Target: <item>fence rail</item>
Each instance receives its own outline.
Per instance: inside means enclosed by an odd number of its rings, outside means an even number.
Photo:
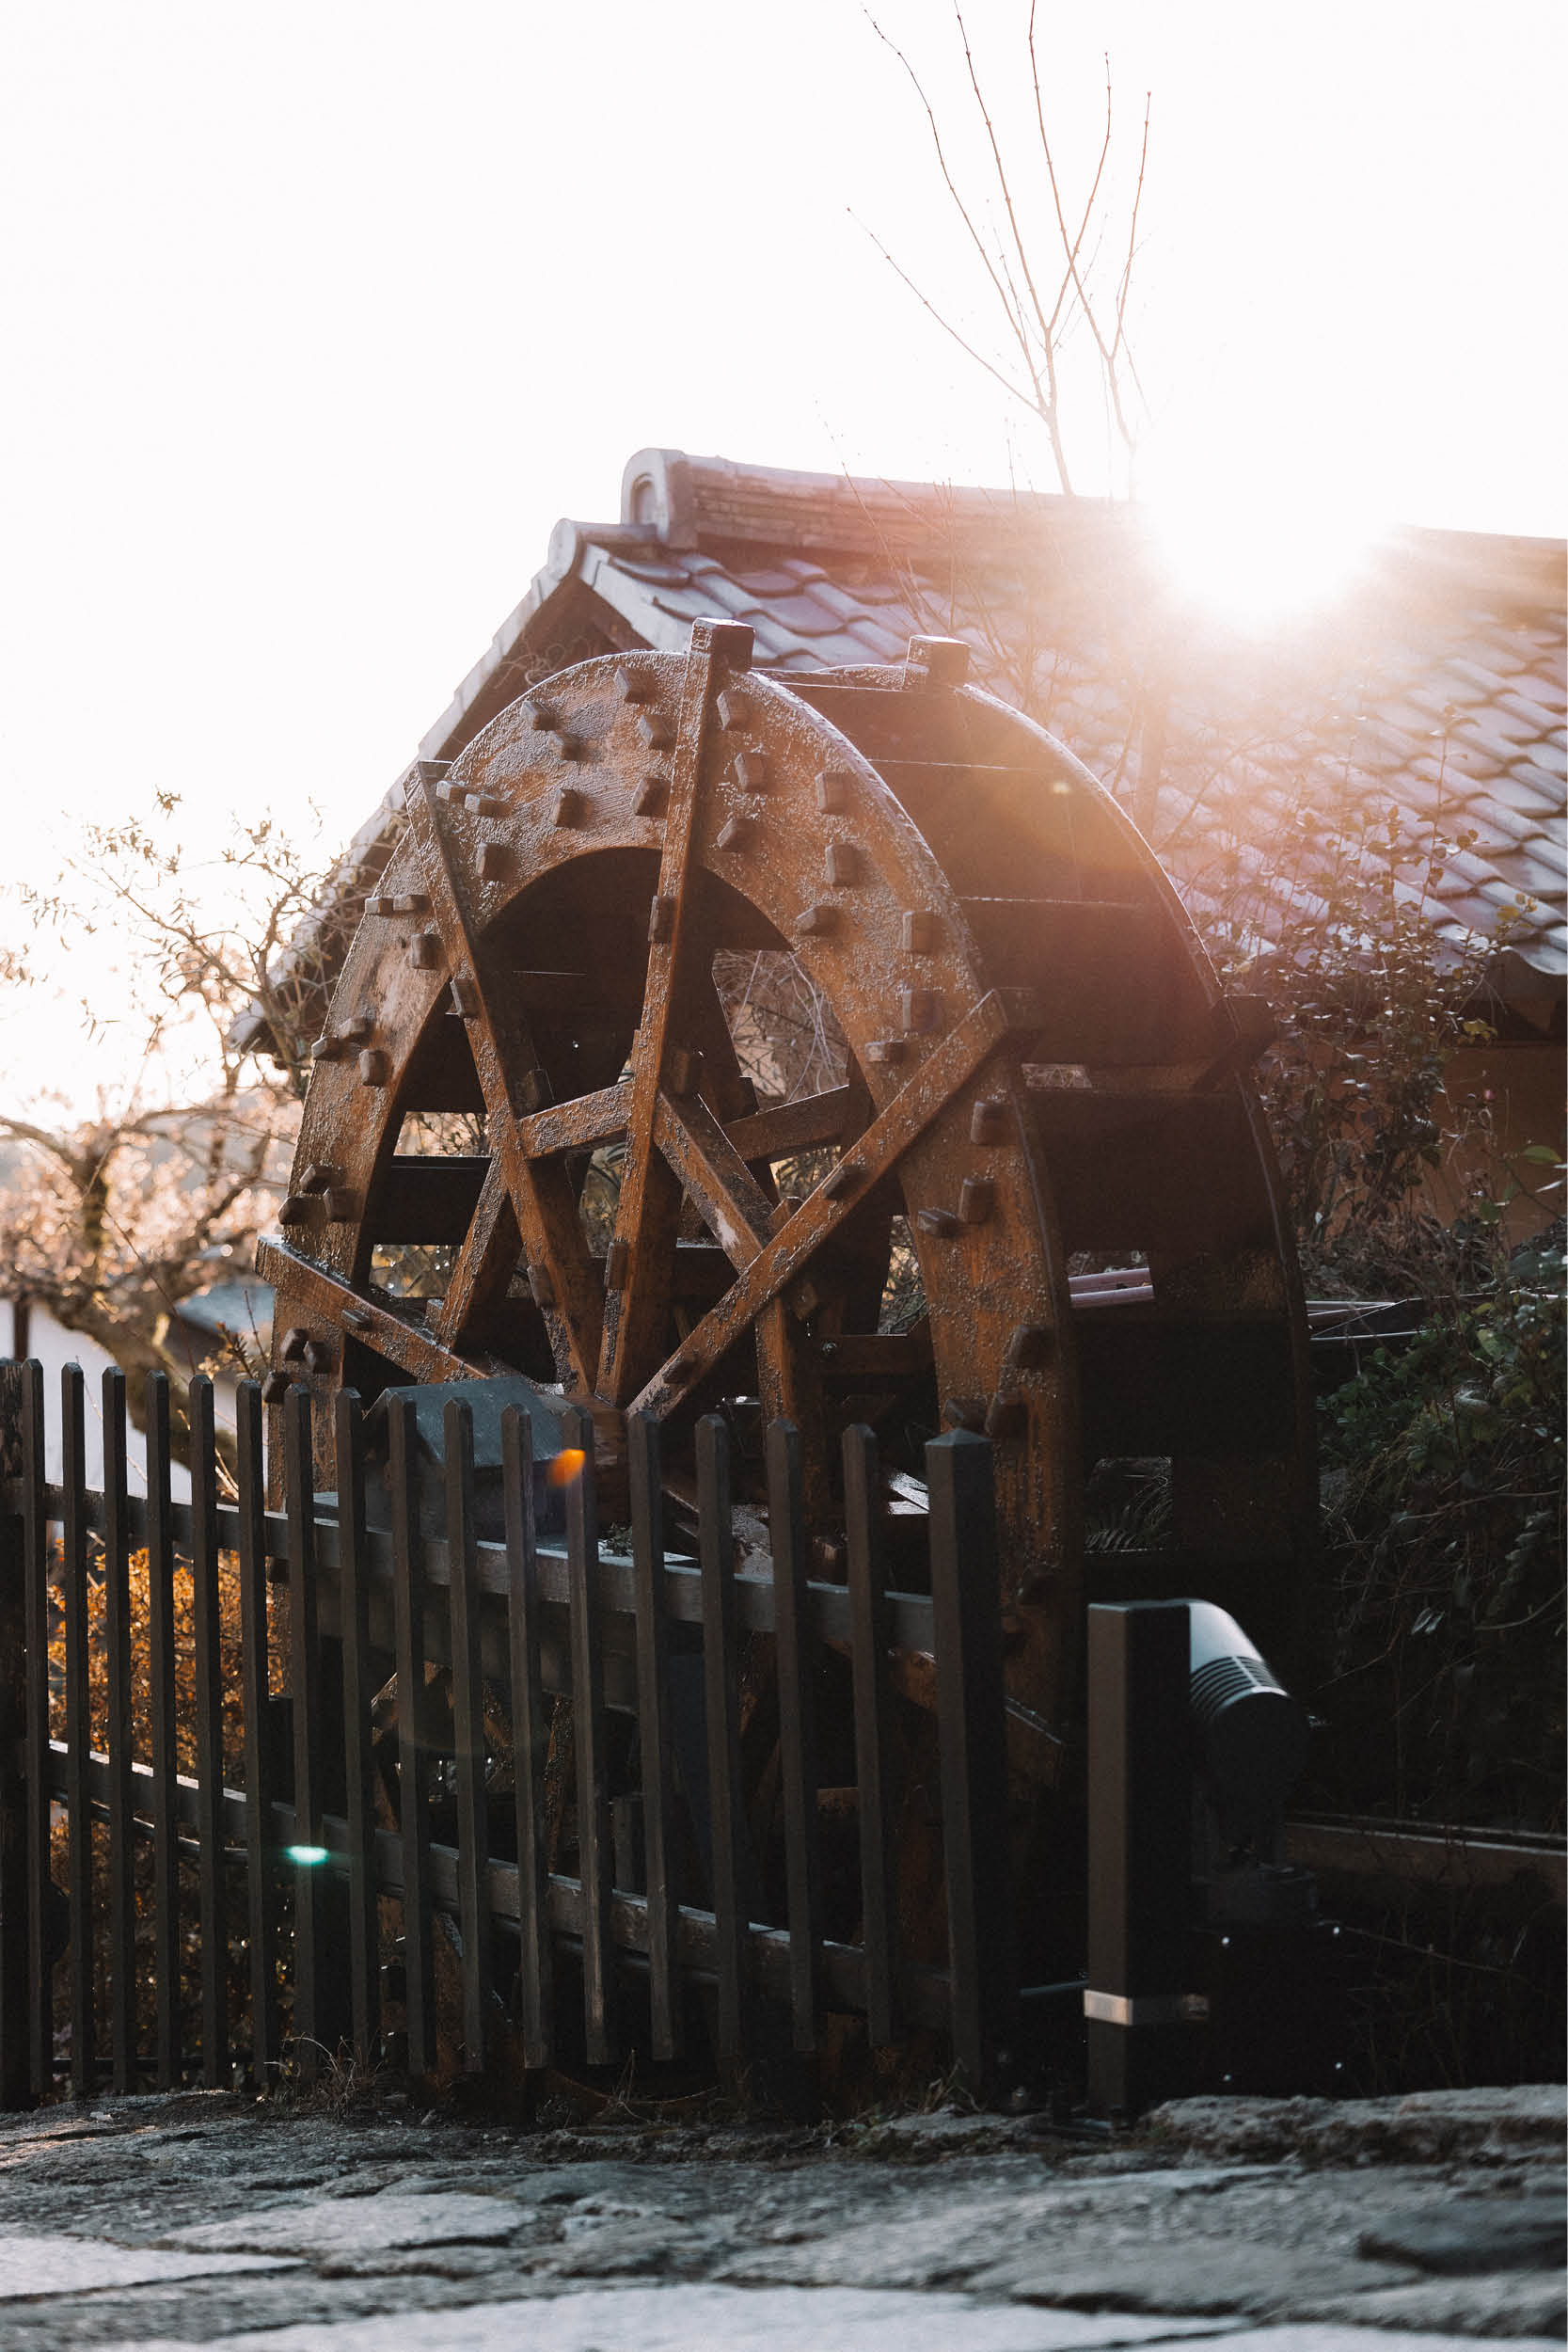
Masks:
[[[939,2027],[964,2079],[981,2088],[1015,2008],[999,1599],[990,1446],[963,1432],[928,1446],[930,1592],[890,1591],[881,1559],[878,1465],[869,1430],[846,1437],[847,1582],[811,1576],[796,1431],[780,1422],[766,1432],[771,1574],[736,1573],[726,1424],[700,1424],[695,1553],[666,1556],[657,1424],[629,1422],[630,1538],[624,1551],[600,1546],[588,1417],[566,1429],[583,1465],[567,1490],[563,1544],[537,1537],[530,1421],[514,1409],[503,1418],[504,1541],[478,1535],[470,1408],[446,1407],[441,1534],[430,1533],[413,1406],[392,1392],[386,1406],[388,1526],[372,1526],[364,1419],[352,1392],[334,1400],[335,1493],[314,1492],[310,1392],[294,1388],[281,1410],[284,1508],[266,1507],[260,1390],[241,1387],[233,1473],[219,1470],[210,1382],[191,1387],[188,1505],[171,1502],[169,1393],[160,1374],[146,1388],[147,1500],[128,1496],[125,1380],[103,1378],[104,1486],[86,1486],[84,1378],[71,1366],[61,1378],[62,1481],[45,1482],[43,1374],[34,1362],[0,1371],[0,2102],[230,2078],[236,2063],[262,2082],[287,2058],[306,2076],[343,2042],[372,2063],[400,2031],[416,2078],[448,2059],[479,2073],[510,2036],[524,2066],[612,2064],[629,2045],[673,2059],[699,2019],[718,2066],[732,2069],[769,2037],[810,2054],[831,2010],[859,2012],[873,2046]],[[895,1675],[913,1656],[928,1677],[946,1950],[912,1949],[895,1867],[911,1794]],[[854,1883],[827,1901],[817,1701],[832,1661],[852,1718]],[[760,1785],[753,1735],[761,1690],[778,1727]],[[563,1833],[575,1795],[577,1868]]]

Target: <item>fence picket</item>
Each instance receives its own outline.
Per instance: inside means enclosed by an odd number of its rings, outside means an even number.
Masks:
[[[27,1863],[28,1896],[29,2071],[34,2096],[47,2097],[53,2086],[53,1970],[50,1947],[50,1914],[53,1890],[49,1863],[51,1807],[46,1772],[49,1734],[48,1641],[48,1529],[45,1475],[45,1427],[41,1364],[30,1359],[24,1368],[24,1529],[26,1705],[25,1709],[28,1837]]]
[[[430,2074],[435,2061],[435,2017],[429,1851],[429,1761],[423,1734],[425,1709],[425,1583],[419,1530],[415,1409],[411,1401],[394,1394],[388,1409],[394,1564],[395,1653],[403,1890],[404,1960],[407,2028],[407,2070],[416,2082]]]
[[[702,1417],[696,1432],[704,1661],[712,1852],[712,1894],[716,1929],[718,1989],[718,2052],[721,2068],[733,2070],[744,2052],[746,2012],[744,1891],[748,1882],[747,1825],[742,1798],[739,1727],[739,1665],[736,1619],[728,1429],[721,1416]]]
[[[108,1938],[112,2089],[120,2094],[134,2090],[137,2079],[136,1924],[133,1800],[132,1633],[129,1570],[131,1544],[128,1497],[127,1404],[124,1372],[112,1366],[103,1373],[102,1391],[104,1477],[104,1607],[106,1692],[106,1739],[109,1772],[108,1835]]]
[[[466,1401],[452,1400],[445,1406],[444,1424],[456,1806],[457,1861],[463,1989],[463,2070],[468,2074],[483,2072],[489,2041],[492,1927],[489,1896],[489,1853],[478,1573],[475,1529],[472,1409]]]
[[[895,1794],[892,1747],[892,1698],[888,1670],[889,1637],[880,1525],[878,1451],[873,1431],[860,1423],[844,1432],[845,1480],[863,1913],[863,1940],[866,1962],[868,2035],[873,2047],[891,2043],[896,2037],[898,2019],[896,1971]]]
[[[369,1613],[369,1557],[365,1513],[365,1455],[362,1410],[357,1393],[345,1388],[335,1399],[335,1454],[338,1488],[339,1611],[343,1665],[344,1761],[348,1876],[350,2011],[353,2046],[363,2065],[373,2065],[379,2048],[379,1901],[377,1889],[372,1711],[375,1682],[371,1658]]]
[[[222,2086],[228,2074],[228,1947],[224,1878],[221,1612],[219,1567],[217,1470],[213,1382],[199,1375],[190,1384],[189,1403],[195,1709],[203,2084],[210,2089]]]
[[[252,2080],[263,2088],[279,2058],[277,1993],[277,1899],[272,1820],[273,1778],[269,1750],[269,1644],[261,1395],[258,1382],[241,1382],[236,1398],[242,1687],[245,1730],[245,1833]]]
[[[177,1716],[169,1383],[166,1373],[149,1373],[146,1392],[150,1659],[153,1839],[153,1960],[156,2009],[155,2078],[158,2089],[175,2088],[180,2074],[182,2038],[179,1914],[179,1867],[176,1812]]]
[[[610,2064],[617,2055],[615,1992],[610,1948],[610,1916],[612,1893],[612,1852],[610,1823],[603,1677],[602,1629],[594,1600],[598,1558],[593,1423],[586,1412],[572,1411],[563,1418],[566,1441],[581,1454],[581,1462],[566,1489],[573,1722],[577,1762],[579,1873],[582,1889],[582,1930],[585,2033],[589,2064]]]
[[[501,1420],[516,1838],[520,1916],[519,2006],[524,2068],[540,2070],[549,2064],[553,2001],[553,1951],[547,1916],[547,1860],[545,1814],[545,1774],[549,1735],[540,1655],[542,1604],[538,1593],[532,1485],[532,1424],[516,1406],[507,1406]]]
[[[781,1772],[784,1828],[793,2047],[807,2055],[816,2048],[817,1985],[822,1931],[815,1699],[817,1645],[809,1609],[809,1555],[802,1506],[800,1439],[795,1425],[780,1420],[770,1424],[766,1440],[774,1602],[774,1639],[780,1723]]]
[[[25,2106],[30,2094],[29,1901],[26,1709],[25,1558],[24,1531],[22,1514],[0,1509],[0,2108]],[[24,1367],[8,1361],[0,1367],[0,1469],[8,1474],[22,1470]]]
[[[990,1446],[971,1433],[958,1431],[927,1445],[936,1687],[941,1764],[954,2058],[962,2079],[975,2096],[988,2089],[996,2049],[1012,2027],[1017,1979],[1009,1847],[1009,1814],[999,1582]]]
[[[661,1456],[658,1422],[650,1414],[634,1414],[626,1422],[636,1601],[637,1679],[650,1981],[651,2048],[656,2060],[674,2059],[681,2045],[681,2016],[674,1963],[675,1895],[670,1855],[672,1782],[668,1721],[668,1630],[664,1606]]]
[[[403,1925],[410,2077],[429,2079],[436,2062],[434,1912],[452,1909],[461,1930],[462,2067],[477,2074],[494,2053],[496,1913],[520,1927],[518,2012],[526,2068],[550,2060],[557,1938],[580,1940],[588,2063],[617,2056],[619,1965],[646,1953],[654,2056],[676,2055],[689,1970],[717,1979],[716,2055],[726,2076],[749,2055],[753,1997],[787,2001],[795,2049],[816,2050],[825,1995],[863,2005],[873,2043],[947,2016],[962,2079],[985,2088],[1018,2004],[1006,1838],[1006,1761],[990,1447],[962,1433],[928,1447],[932,1602],[886,1591],[877,1444],[865,1427],[845,1436],[846,1593],[812,1585],[798,1432],[775,1422],[764,1438],[773,1553],[771,1590],[736,1580],[728,1423],[710,1415],[696,1429],[699,1566],[665,1563],[659,1426],[640,1416],[627,1428],[632,1562],[599,1560],[591,1419],[568,1410],[563,1433],[578,1455],[566,1495],[566,1560],[536,1547],[531,1423],[515,1407],[501,1417],[506,1578],[477,1536],[471,1407],[453,1398],[444,1422],[446,1542],[433,1547],[420,1527],[415,1407],[394,1392],[388,1400]],[[55,1965],[69,1948],[70,2087],[87,2096],[98,2079],[99,1993],[106,1989],[113,2087],[137,2087],[137,1980],[153,1987],[156,2082],[173,2088],[183,2058],[182,1893],[199,1899],[201,2079],[224,2079],[230,2044],[226,1850],[239,1801],[224,1788],[221,1510],[212,1382],[190,1386],[191,1501],[179,1543],[192,1560],[194,1703],[186,1724],[174,1678],[186,1629],[177,1607],[169,1382],[149,1376],[146,1518],[128,1498],[124,1378],[104,1379],[104,1493],[86,1487],[84,1383],[73,1366],[62,1376],[62,1486],[46,1486],[41,1374],[38,1365],[0,1370],[0,2101],[53,2094]],[[293,2049],[302,2077],[335,2045],[340,2010],[367,2063],[379,2048],[380,1883],[372,1730],[380,1537],[366,1527],[364,1420],[352,1391],[335,1401],[336,1505],[314,1494],[310,1392],[294,1387],[284,1401],[282,1522],[264,1504],[261,1391],[245,1382],[237,1397],[240,1648],[252,2073],[262,2083],[277,2061],[278,1855],[267,1604],[271,1556],[287,1546],[294,1846]],[[934,1651],[949,1939],[947,1984],[902,1968],[895,1864],[897,1803],[890,1657],[896,1638]],[[814,1689],[825,1639],[847,1638],[853,1692],[863,1934],[859,1957],[824,1941]],[[788,1934],[762,1929],[740,1739],[743,1618],[749,1644],[773,1633]],[[634,1631],[644,1873],[615,1886],[605,1670],[615,1616]],[[686,1776],[696,1838],[709,1863],[711,1913],[681,1909],[673,1875],[674,1619],[702,1621],[702,1680],[691,1726],[706,1767]],[[546,1858],[547,1671],[558,1672],[551,1608],[568,1617],[579,1880],[551,1878]],[[484,1702],[496,1630],[493,1597],[506,1599],[517,1841],[517,1874],[490,1859]],[[134,1766],[132,1527],[146,1524],[151,1769]],[[98,1757],[88,1564],[93,1528],[104,1534],[105,1758]],[[431,1852],[431,1757],[451,1748],[455,1771],[456,1847]],[[108,1984],[98,1981],[100,1869],[92,1814],[106,1797]],[[64,1627],[63,1742],[51,1746],[50,1634]],[[429,1648],[451,1659],[450,1737],[426,1672]],[[138,1923],[135,1838],[150,1835],[152,1908]],[[51,1876],[51,1806],[64,1800],[66,1893]],[[51,1510],[60,1519],[59,1621],[53,1621]],[[195,1820],[197,1868],[182,1887],[182,1821]],[[341,1758],[343,1852],[325,1858],[325,1823],[338,1818]],[[194,1740],[195,1784],[178,1779],[179,1738]],[[446,1625],[427,1622],[445,1585]]]
[[[63,1504],[62,1560],[64,1583],[66,1787],[68,1826],[71,2073],[71,2094],[80,2100],[91,2094],[96,2074],[96,2025],[94,1989],[92,1824],[88,1795],[88,1760],[90,1734],[88,1594],[84,1375],[79,1365],[67,1364],[61,1375]]]
[[[318,2074],[324,2038],[322,1982],[324,1880],[318,1858],[323,1845],[321,1652],[317,1598],[310,1391],[296,1382],[284,1399],[285,1475],[289,1550],[289,1669],[293,1717],[294,1905],[293,2058],[296,2072],[308,2082]]]

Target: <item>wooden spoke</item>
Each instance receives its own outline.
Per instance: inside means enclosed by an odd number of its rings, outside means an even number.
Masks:
[[[536,1160],[576,1150],[594,1150],[626,1134],[631,1115],[633,1090],[630,1081],[543,1108],[518,1120],[519,1144],[530,1159]]]
[[[672,1039],[671,1017],[692,919],[688,880],[691,863],[705,745],[715,697],[732,666],[743,670],[750,662],[751,632],[731,624],[695,623],[685,672],[657,895],[650,917],[648,957],[614,1244],[626,1267],[623,1288],[607,1291],[595,1387],[600,1398],[624,1406],[640,1372],[662,1343],[669,1311],[671,1263],[678,1224],[680,1191],[655,1142],[657,1104]]]
[[[538,1097],[543,1081],[536,1051],[518,1005],[501,988],[488,988],[463,888],[443,839],[431,779],[422,764],[414,770],[406,794],[408,813],[447,962],[465,1017],[488,1118],[491,1149],[510,1199],[558,1368],[570,1388],[585,1392],[594,1386],[603,1307],[600,1287],[564,1172],[552,1159],[531,1160],[520,1133],[522,1122],[541,1108]]]
[[[807,1263],[846,1219],[863,1190],[887,1173],[1011,1029],[1033,1027],[1038,1009],[1027,992],[991,991],[942,1042],[858,1140],[854,1156],[862,1174],[858,1188],[829,1192],[838,1171],[823,1181],[784,1227],[740,1272],[735,1284],[632,1401],[631,1409],[668,1414],[758,1317],[763,1308],[803,1272]]]
[[[506,1368],[481,1355],[463,1355],[443,1343],[425,1327],[372,1298],[277,1239],[265,1237],[258,1245],[257,1268],[263,1279],[281,1289],[286,1283],[289,1295],[306,1315],[341,1326],[417,1382],[437,1383],[488,1376]]]
[[[748,1265],[770,1234],[773,1207],[705,1104],[695,1096],[677,1101],[662,1090],[656,1103],[655,1141],[686,1193],[697,1205],[709,1230],[736,1267]]]
[[[770,1159],[839,1143],[849,1130],[862,1090],[847,1085],[784,1104],[772,1104],[730,1122],[726,1130],[730,1143],[742,1160],[750,1162]]]
[[[505,1293],[517,1263],[521,1246],[515,1214],[499,1161],[495,1159],[487,1171],[474,1215],[451,1272],[436,1327],[436,1336],[443,1344],[457,1348],[469,1323]]]

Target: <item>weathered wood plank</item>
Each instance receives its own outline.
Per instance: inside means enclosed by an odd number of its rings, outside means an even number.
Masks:
[[[269,1835],[274,1798],[267,1732],[269,1704],[269,1651],[266,1522],[262,1446],[262,1409],[259,1383],[242,1381],[236,1394],[238,1507],[234,1544],[239,1555],[242,1685],[246,1805],[244,1821],[246,1872],[252,2080],[259,2089],[267,2086],[279,2060],[276,1971],[277,1912],[275,1848]]]
[[[639,1745],[641,1762],[642,1820],[649,1942],[651,2042],[654,2058],[666,2061],[677,2056],[681,2042],[681,2006],[674,1964],[673,1936],[676,1904],[671,1856],[672,1812],[671,1734],[668,1717],[668,1634],[664,1595],[665,1579],[658,1425],[650,1417],[639,1415],[628,1419],[627,1438],[633,1554],[635,1570]]]
[[[374,2065],[380,2045],[379,1915],[374,1856],[374,1773],[371,1716],[376,1683],[370,1645],[370,1576],[365,1521],[363,1416],[357,1392],[344,1388],[335,1398],[335,1441],[339,1531],[338,1559],[339,1617],[342,1651],[346,1846],[348,1876],[350,2018],[354,2047],[362,2065]]]
[[[321,2069],[325,2027],[322,1977],[326,1962],[324,1947],[324,1883],[317,1857],[324,1851],[321,1656],[317,1593],[310,1391],[301,1383],[291,1387],[284,1404],[285,1484],[289,1534],[289,1673],[293,1720],[295,1834],[293,1842],[294,1895],[293,2054],[294,2068],[304,2081],[313,2080]]]
[[[96,2044],[92,1837],[88,1805],[87,1766],[90,1737],[87,1548],[86,1503],[85,1383],[80,1366],[69,1363],[62,1369],[62,1481],[67,1501],[62,1528],[67,1769],[67,1809],[71,2004],[71,2084],[73,2098],[86,2099],[95,2088]]]
[[[570,1613],[573,1724],[577,1765],[579,1870],[583,1892],[583,1968],[586,2048],[589,2064],[610,2064],[618,2053],[609,1916],[613,1886],[604,1695],[602,1620],[593,1604],[593,1584],[597,1563],[597,1524],[594,1479],[593,1423],[584,1412],[566,1416],[567,1435],[583,1458],[567,1489],[567,1537],[571,1602]]]
[[[554,2002],[553,1949],[548,1920],[548,1874],[544,1788],[550,1728],[541,1677],[540,1642],[542,1604],[538,1587],[533,1517],[531,1423],[513,1406],[504,1411],[501,1423],[513,1727],[517,1872],[521,1945],[519,1963],[520,2023],[525,2068],[538,2070],[549,2064]]]
[[[213,1383],[203,1375],[190,1383],[189,1400],[196,1759],[198,1792],[198,1884],[203,2086],[212,2089],[228,2086],[228,1959],[223,1847],[219,1824],[219,1801],[223,1783],[222,1724],[223,1699],[216,1459]]]
[[[739,1722],[739,1663],[736,1624],[734,1559],[728,1430],[721,1417],[709,1415],[697,1423],[697,1461],[703,1608],[704,1683],[707,1733],[712,1885],[718,1983],[718,2052],[721,2068],[733,2069],[744,2056],[746,2033],[746,1818],[742,1787]]]
[[[451,1563],[451,1613],[453,1723],[463,2016],[462,2067],[467,2074],[482,2074],[486,2063],[491,1987],[491,1922],[488,1891],[489,1847],[484,1770],[485,1747],[475,1537],[472,1408],[465,1400],[449,1401],[444,1411],[445,1475],[449,1555]]]
[[[898,2029],[895,1836],[896,1822],[891,1735],[893,1700],[888,1664],[889,1642],[880,1535],[879,1476],[875,1435],[862,1424],[845,1431],[843,1445],[854,1705],[863,1947],[866,1954],[868,2033],[874,2047],[893,2042]]]
[[[177,1761],[177,1703],[174,1593],[174,1535],[170,1492],[171,1454],[169,1385],[166,1375],[156,1371],[148,1375],[146,1411],[150,1668],[153,1787],[153,1960],[156,2014],[155,2077],[159,2090],[172,2089],[181,2077],[182,2019],[179,1903],[179,1865],[175,1806]]]
[[[424,1698],[424,1580],[418,1527],[417,1435],[412,1403],[394,1395],[388,1411],[394,1568],[393,1574],[404,1975],[409,2077],[417,2083],[429,2075],[435,2061],[435,2010],[429,1875],[429,1760],[420,1720]]]
[[[926,1447],[948,1936],[954,2058],[963,2081],[975,2097],[990,2089],[996,2050],[1012,2028],[1017,1985],[1009,1836],[1008,1781],[994,1498],[990,1447],[969,1432],[956,1432]]]
[[[812,1629],[808,1589],[809,1539],[802,1505],[800,1435],[788,1422],[774,1422],[768,1430],[766,1444],[774,1592],[775,1654],[780,1722],[781,1763],[790,1949],[790,1999],[794,2048],[804,2054],[816,2050],[822,1931],[820,1856],[816,1817],[817,1786],[815,1686],[819,1649]]]

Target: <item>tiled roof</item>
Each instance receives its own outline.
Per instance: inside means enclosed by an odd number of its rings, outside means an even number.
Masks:
[[[1568,891],[1564,871],[1565,743],[1564,549],[1560,542],[1409,530],[1388,536],[1341,598],[1270,637],[1248,636],[1180,604],[1163,581],[1136,510],[1079,501],[786,472],[651,450],[628,464],[617,524],[558,524],[546,566],[419,750],[447,760],[540,675],[594,652],[642,645],[684,649],[693,618],[724,613],[753,628],[757,663],[791,671],[898,661],[913,633],[962,636],[972,647],[972,677],[1049,727],[1115,792],[1162,855],[1201,927],[1224,912],[1266,937],[1288,901],[1311,908],[1325,861],[1395,813],[1400,891],[1423,897],[1453,946],[1501,936],[1493,982],[1514,1002],[1560,997],[1568,966]],[[398,819],[384,804],[343,861],[340,888],[352,899],[384,865]],[[1473,835],[1429,870],[1430,844]]]

